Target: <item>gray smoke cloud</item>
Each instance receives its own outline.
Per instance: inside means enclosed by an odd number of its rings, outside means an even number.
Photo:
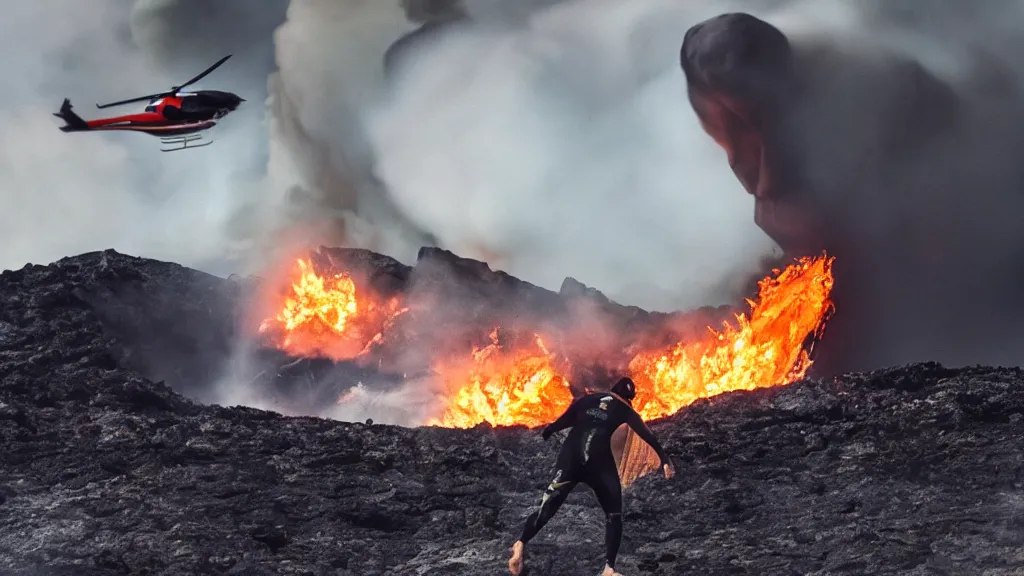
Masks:
[[[303,225],[312,220],[319,224],[312,240],[341,239],[348,245],[374,249],[410,263],[419,247],[433,241],[395,210],[388,193],[373,173],[374,159],[363,128],[365,113],[381,99],[387,90],[383,68],[383,56],[390,43],[414,27],[398,2],[294,0],[289,5],[286,21],[274,32],[278,70],[271,82],[273,117],[271,128],[272,144],[269,169],[276,187],[290,189],[291,221]]]
[[[1024,2],[970,4],[939,2],[924,5],[902,2],[836,2],[794,3],[779,12],[758,14],[787,33],[796,50],[796,65],[803,93],[781,122],[788,134],[783,144],[792,155],[800,194],[824,216],[837,249],[837,314],[829,330],[844,341],[833,341],[847,370],[934,359],[951,365],[982,363],[1019,365],[1024,312],[1017,301],[1023,279],[1017,269],[1024,256],[1024,235],[1016,221],[1024,203],[1024,171],[1011,155],[1024,146],[1022,84],[1024,69],[1017,56],[1024,39]],[[807,18],[810,10],[835,17]]]
[[[685,86],[674,57],[683,29],[719,8],[713,3],[685,9],[666,1],[537,3],[512,10],[490,1],[466,4],[467,22],[440,30],[433,40],[414,46],[413,65],[404,66],[388,81],[379,64],[389,45],[413,28],[399,8],[385,3],[294,1],[276,37],[282,100],[296,103],[286,118],[294,139],[322,154],[316,161],[305,158],[303,189],[321,195],[312,205],[334,209],[359,204],[359,215],[370,215],[374,202],[391,204],[411,225],[457,253],[482,258],[519,277],[555,290],[567,274],[623,300],[656,308],[684,308],[727,301],[773,245],[751,221],[752,201],[738,185],[712,142],[701,134],[691,111],[684,104]],[[391,253],[409,262],[413,245]],[[319,184],[313,180],[355,183],[351,187]]]
[[[265,92],[266,77],[275,69],[273,35],[275,29],[285,20],[289,0],[265,0],[255,3],[238,0],[136,0],[129,14],[129,24],[134,41],[150,55],[153,62],[183,78],[187,78],[195,74],[194,64],[198,62],[212,62],[224,54],[234,53],[236,58],[231,65],[218,72],[218,78],[252,85],[246,88],[260,88]]]
[[[680,32],[704,12],[666,2],[613,3],[592,1],[568,3],[536,12],[524,23],[482,25],[453,30],[399,78],[392,96],[371,124],[378,173],[407,215],[456,252],[495,254],[504,269],[553,290],[567,274],[629,302],[657,308],[686,308],[720,302],[722,278],[751,270],[770,245],[751,221],[752,203],[720,160],[720,153],[700,131],[692,112],[679,104],[686,88],[674,58]]]

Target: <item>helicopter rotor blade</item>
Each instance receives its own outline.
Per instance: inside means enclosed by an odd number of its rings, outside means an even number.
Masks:
[[[180,90],[200,80],[212,72],[220,66],[233,55],[229,54],[219,60],[203,72],[179,86],[175,86],[172,90],[175,94]]]
[[[96,104],[96,107],[100,109],[132,103],[152,100],[152,99],[164,97],[170,93],[160,93],[158,94],[153,94],[124,100],[105,104]]]
[[[97,104],[96,106],[101,109],[116,106],[132,103],[146,101],[164,97],[176,95],[179,90],[196,82],[208,75],[230,58],[233,56],[229,54],[218,61],[204,71],[188,81],[179,86],[173,87],[170,91],[133,98],[106,104]]]

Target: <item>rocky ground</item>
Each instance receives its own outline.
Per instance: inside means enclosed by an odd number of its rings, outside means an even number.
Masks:
[[[210,574],[441,575],[491,576],[504,573],[507,550],[548,480],[557,443],[527,429],[417,429],[282,416],[261,410],[201,405],[186,383],[206,381],[195,355],[217,355],[232,335],[208,329],[210,316],[233,314],[231,303],[244,283],[221,280],[175,266],[104,252],[2,273],[0,283],[0,575]],[[1004,575],[1024,573],[1024,515],[1019,437],[1024,430],[1024,376],[1019,369],[978,368],[957,370],[922,364],[713,398],[653,426],[678,466],[676,478],[645,477],[626,494],[625,537],[619,568],[626,574],[777,575]],[[528,551],[533,576],[594,575],[603,561],[603,518],[591,493],[581,486]],[[205,342],[180,328],[191,323],[204,325]],[[163,330],[138,330],[138,314]],[[168,349],[179,355],[175,361],[153,363]]]

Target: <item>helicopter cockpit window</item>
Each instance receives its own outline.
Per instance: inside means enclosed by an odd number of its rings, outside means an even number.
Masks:
[[[157,107],[154,105],[150,105],[145,108],[145,112],[155,112],[157,111]]]
[[[203,108],[194,100],[196,99],[189,97],[191,98],[184,98],[181,103],[181,107],[182,111],[187,112],[198,112]]]

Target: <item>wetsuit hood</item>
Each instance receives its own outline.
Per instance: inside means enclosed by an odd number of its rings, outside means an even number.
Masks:
[[[619,396],[627,401],[632,401],[635,397],[635,383],[629,377],[623,377],[611,388],[611,392]]]

